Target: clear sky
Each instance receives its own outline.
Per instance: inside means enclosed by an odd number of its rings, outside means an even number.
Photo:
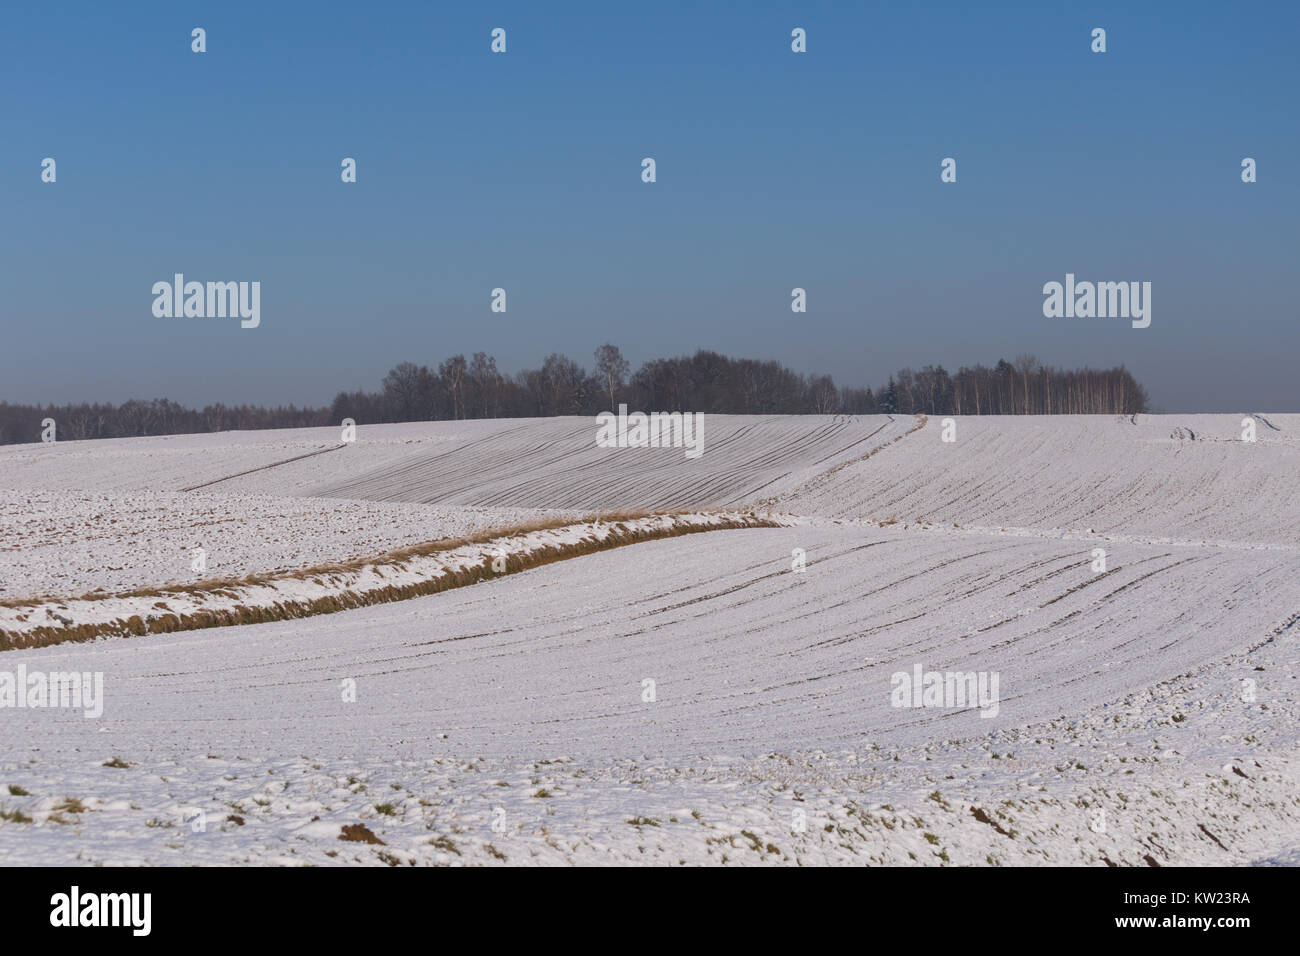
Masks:
[[[167,397],[183,402],[326,404],[340,389],[375,388],[389,366],[487,350],[508,373],[560,350],[590,367],[595,346],[612,340],[632,362],[704,348],[832,373],[841,384],[878,386],[899,365],[987,363],[1028,351],[1055,365],[1128,365],[1164,411],[1300,411],[1296,228],[1300,218],[1300,3],[807,3],[129,2],[6,4],[0,18],[0,279],[3,283],[0,401],[35,402]],[[179,272],[196,281],[261,281],[261,327],[241,330],[238,320],[154,318],[152,284]],[[1082,279],[1151,281],[1153,322],[1044,318],[1042,286],[1070,272]],[[791,313],[790,290],[807,289],[808,313]],[[341,158],[357,159],[358,182],[340,182]],[[940,183],[942,158],[957,159],[957,183]],[[508,312],[489,311],[492,288],[507,289]],[[507,29],[507,53],[490,52],[492,28]],[[1107,29],[1107,53],[1090,52],[1092,28]],[[807,54],[790,51],[792,28],[807,30]],[[1240,181],[1245,156],[1258,161],[1258,183]],[[207,30],[207,53],[191,53],[192,28]],[[57,183],[41,183],[42,158],[57,160]],[[657,183],[641,182],[641,159],[656,158]]]

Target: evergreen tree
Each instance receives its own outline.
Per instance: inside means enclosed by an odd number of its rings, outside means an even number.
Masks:
[[[888,380],[887,386],[882,395],[877,398],[877,404],[881,412],[887,414],[892,414],[896,412],[898,403],[895,382],[892,376]]]

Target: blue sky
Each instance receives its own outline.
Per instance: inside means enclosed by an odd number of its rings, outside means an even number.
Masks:
[[[899,365],[989,363],[1027,351],[1055,365],[1128,365],[1166,411],[1300,411],[1295,231],[1300,207],[1300,4],[651,3],[171,3],[7,5],[0,34],[0,194],[4,325],[0,400],[31,402],[167,397],[183,402],[326,403],[341,389],[373,388],[392,364],[487,350],[510,372],[560,350],[589,366],[595,346],[612,340],[632,362],[707,348],[832,373],[840,383],[878,386]],[[1121,320],[1044,319],[1041,286],[1070,272],[1082,279],[1151,281],[1154,321],[1142,331]],[[263,322],[254,330],[227,319],[155,319],[150,286],[178,272],[193,280],[260,280]],[[358,183],[339,182],[342,157],[358,160]],[[939,182],[941,158],[957,159],[958,183]],[[808,313],[790,313],[790,289],[807,289]],[[490,53],[490,30],[507,29],[508,53]],[[1258,183],[1240,182],[1242,157],[1258,160]],[[794,26],[808,30],[808,53],[789,51]],[[1089,51],[1092,27],[1107,29],[1107,53]],[[641,183],[640,160],[655,157],[659,181]],[[490,290],[507,289],[508,312],[490,312]],[[190,30],[207,29],[207,53],[190,52]],[[39,181],[43,157],[57,159],[58,182]]]

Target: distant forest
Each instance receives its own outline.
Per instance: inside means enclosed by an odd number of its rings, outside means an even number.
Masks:
[[[591,371],[559,353],[548,356],[540,368],[502,375],[493,357],[479,351],[469,359],[457,354],[434,367],[403,362],[391,369],[375,392],[340,392],[328,407],[310,408],[215,404],[196,411],[166,399],[40,407],[0,403],[0,444],[40,441],[43,418],[55,419],[59,440],[102,438],[332,425],[350,417],[359,424],[479,418],[592,415],[627,404],[629,411],[682,411],[742,414],[830,414],[925,413],[930,415],[1047,414],[1128,414],[1148,412],[1148,393],[1125,368],[1069,370],[1045,366],[1030,356],[961,368],[952,375],[940,366],[898,370],[881,388],[837,386],[829,375],[801,375],[774,361],[730,358],[712,351],[697,351],[693,356],[650,360],[633,373],[616,346],[605,345],[596,350]]]

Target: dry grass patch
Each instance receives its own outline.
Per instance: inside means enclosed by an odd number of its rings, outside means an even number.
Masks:
[[[379,845],[387,845],[363,824],[359,824],[344,825],[338,839],[347,842],[356,842]]]

